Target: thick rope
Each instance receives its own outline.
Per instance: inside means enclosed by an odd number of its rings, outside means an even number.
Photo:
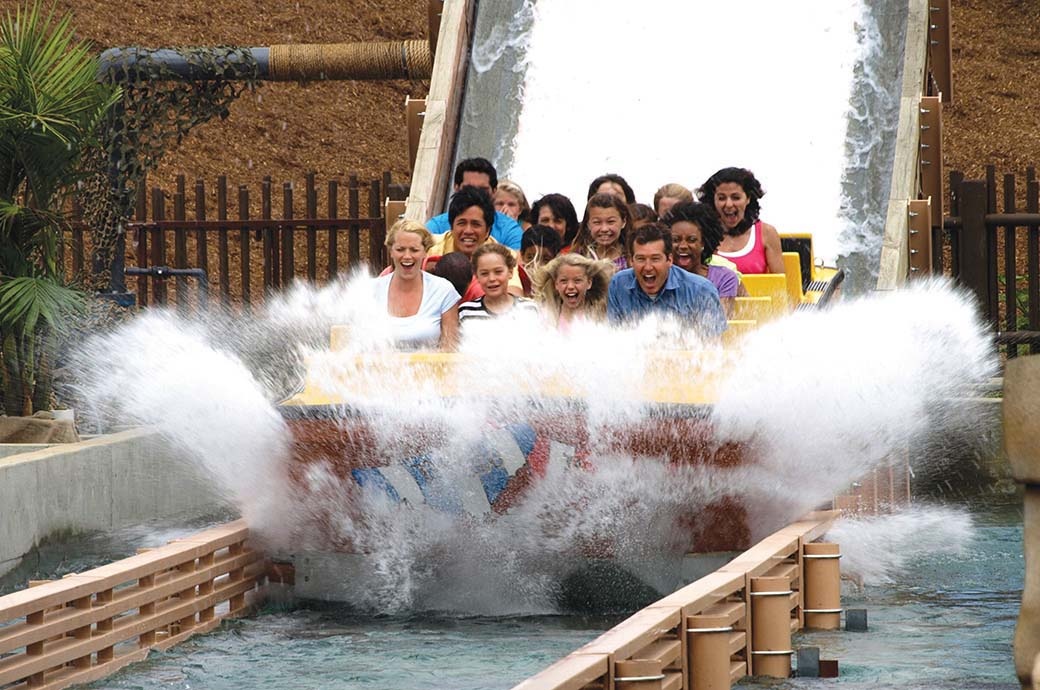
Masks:
[[[342,80],[429,79],[433,61],[428,42],[423,40],[317,45],[274,45],[270,47],[268,79],[278,81]]]

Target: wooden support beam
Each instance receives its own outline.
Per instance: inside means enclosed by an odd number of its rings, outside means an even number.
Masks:
[[[930,59],[932,75],[941,94],[943,103],[951,103],[953,94],[952,83],[952,38],[951,15],[951,0],[928,0],[929,8],[929,29],[928,34]]]
[[[908,202],[908,242],[910,279],[923,278],[931,274],[932,268],[932,233],[929,223],[932,213],[932,198],[920,200],[912,200]]]
[[[942,143],[942,102],[940,96],[926,96],[921,98],[919,111],[920,115],[919,125],[920,129],[920,154],[919,159],[922,196],[926,198],[930,197],[934,202],[930,219],[930,227],[942,227],[942,207],[941,200],[945,198]]]

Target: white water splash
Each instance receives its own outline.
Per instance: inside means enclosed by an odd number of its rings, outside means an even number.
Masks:
[[[754,538],[777,529],[906,448],[910,440],[964,421],[944,412],[962,387],[987,377],[995,357],[970,301],[936,283],[769,323],[732,352],[706,346],[672,322],[650,321],[625,332],[590,323],[564,336],[535,321],[503,320],[467,328],[456,366],[448,377],[425,377],[385,350],[385,318],[371,310],[359,281],[317,290],[299,288],[247,322],[225,317],[188,319],[152,311],[111,336],[87,345],[79,367],[90,374],[85,384],[98,409],[114,410],[119,421],[151,424],[192,453],[275,551],[348,549],[365,554],[375,585],[357,590],[355,604],[379,611],[436,610],[488,614],[538,613],[556,610],[561,582],[586,558],[606,558],[662,591],[675,586],[682,555],[710,507],[732,496],[745,496]],[[425,450],[436,486],[471,508],[483,500],[484,510],[446,512],[424,504],[397,505],[381,491],[363,490],[328,463],[316,462],[290,476],[288,428],[273,404],[306,358],[322,386],[365,414],[375,454],[392,465]],[[718,439],[748,444],[747,461],[736,468],[684,464],[682,459],[625,455],[612,442],[626,430],[653,423],[662,435],[674,424],[644,405],[648,369],[656,380],[693,386],[714,371],[728,375],[712,413]],[[475,478],[483,456],[476,449],[495,429],[535,417],[571,424],[569,434],[590,436],[586,466],[568,461],[566,453],[550,456],[544,474],[504,515],[491,514]],[[324,345],[331,323],[346,323],[354,336],[348,349],[331,353]],[[531,382],[563,387],[567,398],[531,397]],[[341,418],[328,420],[345,434],[358,431],[355,413],[344,407]],[[98,355],[115,349],[135,355],[117,360]]]
[[[551,191],[567,194],[581,213],[588,182],[606,172],[620,173],[632,184],[639,202],[650,203],[658,186],[676,181],[693,190],[719,168],[735,166],[751,168],[767,190],[762,217],[783,232],[813,232],[817,255],[832,263],[840,251],[838,236],[844,225],[842,181],[846,168],[846,142],[854,72],[878,38],[863,30],[866,8],[861,0],[787,2],[749,0],[736,9],[730,3],[646,1],[633,13],[628,2],[540,0],[530,34],[512,167],[499,173],[519,182],[531,200]]]
[[[945,507],[921,506],[890,515],[844,519],[836,523],[826,535],[825,540],[839,543],[842,554],[841,566],[842,574],[866,586],[891,583],[916,559],[937,554],[960,556],[966,554],[975,535],[974,525],[970,515],[963,511]]]

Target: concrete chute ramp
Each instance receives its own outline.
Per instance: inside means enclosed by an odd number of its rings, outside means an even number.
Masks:
[[[818,257],[847,267],[855,291],[892,288],[907,272],[906,201],[918,197],[919,132],[912,126],[924,91],[928,6],[917,0],[789,4],[754,3],[737,17],[716,3],[646,4],[633,16],[632,6],[515,0],[490,6],[460,0],[446,3],[439,39],[454,47],[436,56],[408,216],[421,219],[442,211],[450,189],[451,166],[464,157],[485,156],[497,165],[499,177],[517,180],[532,199],[549,192],[565,192],[580,209],[587,181],[604,172],[619,172],[632,183],[641,202],[649,200],[657,186],[676,180],[693,189],[718,168],[736,164],[752,168],[767,187],[762,214],[782,232],[812,232]],[[618,46],[626,36],[657,36],[659,40],[627,42],[622,49],[601,50],[600,44]],[[902,219],[889,208],[890,200],[898,200]]]

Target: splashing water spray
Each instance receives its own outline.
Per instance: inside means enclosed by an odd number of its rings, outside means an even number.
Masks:
[[[185,318],[156,310],[80,348],[76,366],[85,373],[80,390],[100,424],[148,424],[187,453],[246,519],[264,547],[274,553],[349,551],[363,559],[364,582],[344,584],[352,604],[375,611],[436,610],[483,614],[557,612],[563,583],[587,559],[608,560],[658,592],[677,586],[682,555],[689,551],[740,547],[819,506],[872,469],[905,452],[909,442],[967,423],[954,401],[970,386],[991,376],[996,359],[971,300],[938,281],[846,302],[825,312],[802,312],[765,325],[730,348],[706,344],[671,322],[651,319],[628,331],[588,323],[564,336],[533,320],[501,320],[468,328],[458,354],[417,357],[392,350],[385,316],[372,311],[363,277],[318,289],[297,286],[248,320],[216,313]],[[329,401],[321,418],[295,417],[279,404],[305,377],[309,388]],[[859,535],[936,522],[920,507],[895,523],[858,524]],[[705,394],[712,404],[647,404],[663,387],[685,399]],[[970,522],[960,521],[949,543],[955,548],[970,536]],[[878,575],[887,578],[901,564],[894,558]],[[335,324],[339,345],[329,348],[328,333]],[[112,351],[143,353],[135,357],[111,358]]]

